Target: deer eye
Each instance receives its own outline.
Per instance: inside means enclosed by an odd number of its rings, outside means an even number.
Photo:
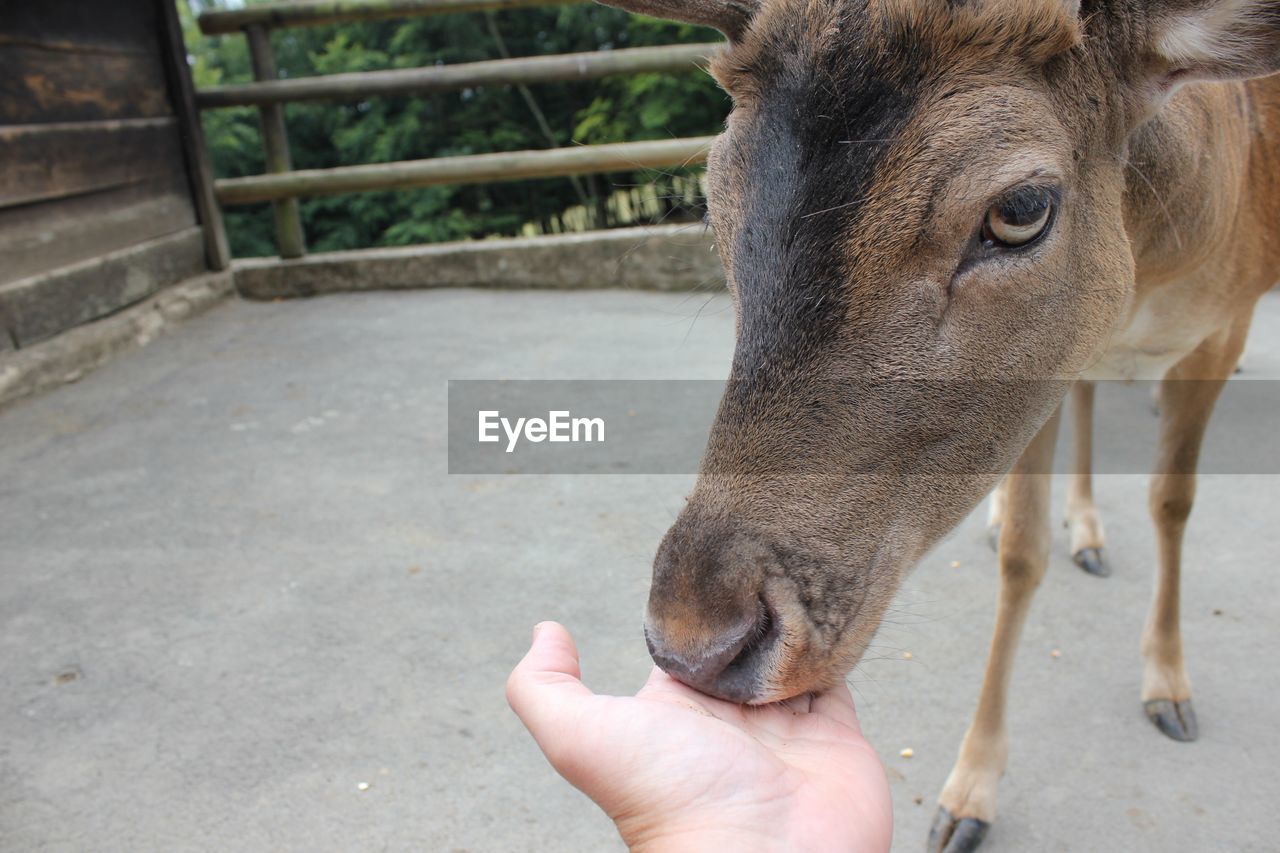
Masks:
[[[1042,187],[1021,187],[1007,194],[994,203],[987,211],[984,218],[981,235],[983,242],[989,246],[1000,248],[1015,248],[1029,245],[1046,233],[1052,220],[1055,204],[1055,195],[1051,189]]]

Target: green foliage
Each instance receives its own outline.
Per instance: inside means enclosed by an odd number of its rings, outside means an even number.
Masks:
[[[530,90],[551,134],[549,139],[517,86],[502,86],[418,97],[373,98],[353,103],[313,102],[286,105],[285,115],[295,169],[314,168],[515,150],[712,134],[720,130],[729,103],[706,73],[693,69],[679,74],[649,74],[534,86]],[[560,231],[586,224],[595,228],[701,215],[693,169],[670,174],[649,171],[601,176],[424,189],[309,199],[301,203],[309,249],[320,251],[511,235],[527,230]],[[594,4],[508,11],[491,16],[477,13],[275,31],[272,38],[278,74],[291,77],[458,63],[503,58],[491,21],[511,57],[717,40],[711,30],[635,16]],[[202,120],[217,177],[259,174],[264,168],[255,108],[204,111]],[[184,27],[197,88],[253,80],[245,39],[240,34],[204,38],[184,9]],[[224,215],[236,256],[274,254],[270,205],[227,208]],[[619,203],[617,196],[647,182],[646,203]],[[201,0],[206,9],[220,4]]]

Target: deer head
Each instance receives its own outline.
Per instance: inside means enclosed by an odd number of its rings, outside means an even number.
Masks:
[[[711,69],[735,107],[710,156],[707,181],[711,219],[736,310],[737,350],[695,489],[657,552],[645,631],[655,660],[678,679],[723,698],[761,703],[832,685],[858,661],[906,571],[979,502],[1057,408],[1072,378],[1097,356],[1133,301],[1134,261],[1126,220],[1126,160],[1130,139],[1183,82],[1267,73],[1280,67],[1280,3],[1246,0],[1059,0],[617,0],[624,9],[718,27],[731,41]]]

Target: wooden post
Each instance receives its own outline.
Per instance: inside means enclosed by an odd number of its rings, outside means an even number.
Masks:
[[[292,171],[291,156],[283,116],[283,107],[279,104],[265,104],[259,107],[261,130],[267,173],[284,173]],[[290,198],[273,201],[277,247],[281,258],[299,258],[305,254],[305,242],[297,198]],[[268,30],[259,25],[250,25],[245,29],[255,80],[262,81],[277,79]]]
[[[187,55],[175,4],[169,0],[159,0],[161,20],[161,42],[172,95],[185,151],[188,176],[194,202],[204,234],[206,262],[210,269],[220,271],[229,268],[231,258],[220,209],[214,195],[214,181],[195,99],[194,89],[186,59]]]

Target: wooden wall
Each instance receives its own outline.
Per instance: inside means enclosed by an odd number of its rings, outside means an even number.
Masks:
[[[204,271],[209,266],[202,226],[221,228],[200,206],[200,170],[192,152],[202,153],[194,111],[183,92],[190,91],[179,43],[175,43],[176,19],[169,0],[0,0],[0,349],[26,346],[135,302],[176,281]]]

